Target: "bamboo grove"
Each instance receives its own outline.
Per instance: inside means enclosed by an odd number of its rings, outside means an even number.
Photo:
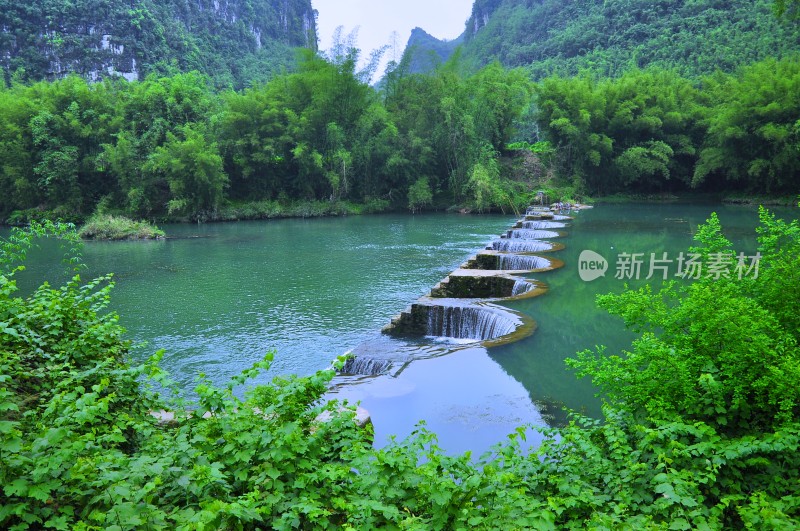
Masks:
[[[588,74],[569,78],[552,76],[534,84],[521,70],[506,70],[495,62],[472,74],[464,71],[457,56],[428,74],[409,74],[403,64],[393,64],[377,88],[367,84],[373,71],[359,69],[358,50],[352,48],[326,57],[306,51],[300,56],[296,70],[243,91],[218,91],[198,72],[134,81],[113,80],[92,84],[74,76],[54,82],[14,83],[0,91],[0,214],[10,222],[45,217],[81,220],[99,210],[152,219],[222,219],[238,206],[265,201],[280,205],[299,201],[369,205],[374,209],[467,207],[479,210],[515,208],[526,203],[557,174],[579,194],[729,191],[776,195],[797,193],[800,165],[800,62],[795,58],[757,62],[730,74],[719,72],[696,81],[667,70],[635,68],[616,78],[601,78]],[[523,171],[531,164],[548,171]],[[519,147],[540,147],[523,154]]]

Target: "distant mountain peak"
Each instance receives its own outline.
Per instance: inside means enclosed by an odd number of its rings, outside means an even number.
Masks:
[[[456,49],[463,41],[463,34],[455,39],[451,40],[445,40],[439,39],[433,36],[420,27],[415,27],[412,31],[404,52],[404,56],[409,63],[409,73],[421,73],[430,71],[440,64],[447,61]]]

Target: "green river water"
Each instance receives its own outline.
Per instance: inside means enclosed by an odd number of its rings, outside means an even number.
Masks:
[[[360,345],[394,348],[393,342],[382,338],[380,330],[389,320],[516,221],[514,216],[392,215],[200,225],[166,225],[169,240],[156,242],[86,243],[83,255],[89,269],[84,278],[113,271],[116,281],[112,306],[136,343],[133,356],[140,361],[158,349],[167,350],[162,366],[189,391],[198,372],[221,384],[274,349],[277,353],[273,367],[259,382],[278,374],[306,374],[327,367],[334,358]],[[712,211],[717,211],[728,235],[745,254],[754,254],[757,213],[755,208],[713,205],[647,205],[603,205],[576,214],[560,240],[567,248],[550,254],[566,262],[562,269],[528,276],[547,283],[550,291],[539,297],[506,303],[511,308],[530,315],[539,325],[532,337],[487,350],[479,345],[446,345],[433,340],[401,345],[411,358],[419,359],[385,376],[337,378],[330,396],[360,402],[372,414],[378,446],[394,435],[404,438],[421,419],[439,435],[440,443],[449,450],[483,452],[522,424],[557,425],[566,420],[565,407],[599,417],[600,404],[590,383],[576,379],[563,360],[575,352],[603,344],[615,353],[629,345],[633,336],[624,330],[619,320],[595,308],[595,295],[624,289],[624,282],[614,278],[617,253],[669,253],[672,259],[692,244],[691,236]],[[46,278],[59,283],[58,252],[48,245],[33,254],[22,284],[30,286]],[[578,277],[578,256],[585,249],[596,251],[610,262],[606,276],[588,284]],[[784,210],[784,217],[797,217],[794,211]],[[531,434],[528,441],[535,445],[538,435]]]

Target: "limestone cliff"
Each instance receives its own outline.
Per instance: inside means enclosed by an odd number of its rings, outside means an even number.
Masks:
[[[168,73],[176,71],[198,70],[211,76],[219,86],[240,86],[268,77],[270,72],[284,65],[292,58],[292,47],[317,47],[316,14],[308,0],[29,0],[0,0],[0,64],[8,81],[14,74],[27,80],[54,79],[73,73],[92,80],[118,75],[130,80],[139,78],[151,72]]]
[[[476,0],[473,6],[471,15],[466,24],[466,28],[464,36],[466,40],[470,39],[489,23],[491,17],[501,4],[503,0]]]

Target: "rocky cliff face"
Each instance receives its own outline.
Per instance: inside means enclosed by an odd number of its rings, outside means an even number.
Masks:
[[[7,79],[15,74],[26,79],[55,79],[73,73],[94,80],[118,75],[130,80],[137,79],[148,73],[195,69],[208,74],[222,85],[241,85],[263,76],[290,58],[292,47],[317,47],[316,14],[308,0],[117,0],[0,0],[0,64]]]
[[[467,41],[487,25],[492,15],[502,3],[502,0],[476,0],[473,6],[472,13],[466,24],[466,28],[464,37]]]

